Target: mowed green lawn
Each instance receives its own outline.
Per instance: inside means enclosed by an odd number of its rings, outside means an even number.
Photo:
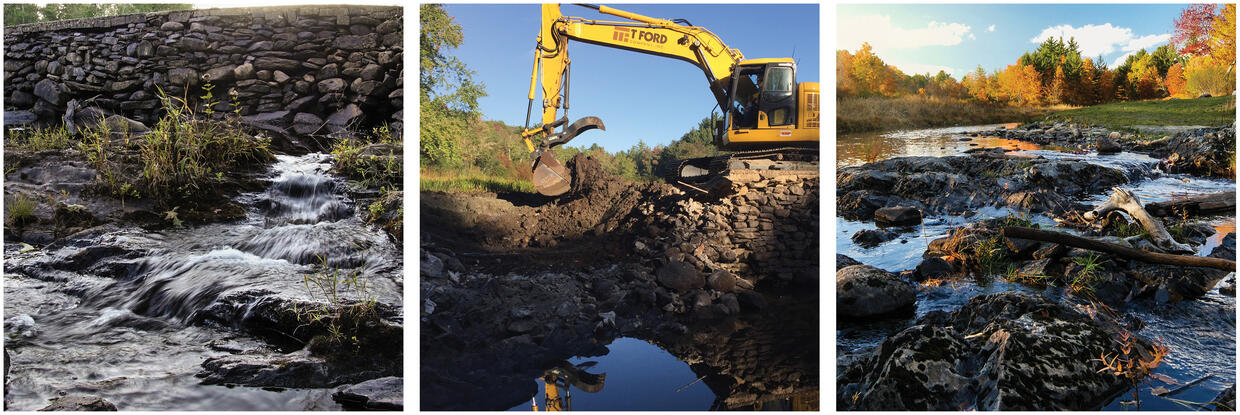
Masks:
[[[1235,123],[1235,105],[1234,96],[1228,96],[1192,99],[1166,100],[1156,100],[1105,104],[1054,112],[1045,116],[1043,120],[1054,121],[1068,121],[1117,129],[1124,129],[1139,125],[1168,126],[1187,126],[1191,125],[1216,126]]]

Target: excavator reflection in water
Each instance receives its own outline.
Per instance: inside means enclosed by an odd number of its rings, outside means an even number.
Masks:
[[[589,361],[574,365],[566,361],[562,362],[554,367],[545,371],[542,380],[545,384],[544,411],[572,411],[571,388],[576,388],[588,393],[597,393],[603,389],[606,373],[594,374],[586,372],[585,368],[594,366],[597,362]],[[540,411],[535,397],[531,399],[532,411]]]

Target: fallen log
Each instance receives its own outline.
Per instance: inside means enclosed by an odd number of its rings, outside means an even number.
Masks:
[[[1237,203],[1235,190],[1227,192],[1194,196],[1163,202],[1155,202],[1147,204],[1145,208],[1151,215],[1163,217],[1170,216],[1192,216],[1225,213],[1234,213]]]
[[[1005,237],[1026,239],[1057,243],[1064,245],[1112,254],[1120,257],[1152,263],[1183,266],[1204,267],[1230,271],[1236,271],[1236,263],[1226,259],[1185,255],[1178,255],[1157,253],[1131,248],[1116,244],[1081,237],[1067,233],[1022,227],[1003,227],[1002,232]]]

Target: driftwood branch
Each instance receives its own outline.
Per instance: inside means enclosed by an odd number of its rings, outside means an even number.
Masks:
[[[1140,224],[1149,233],[1149,238],[1155,246],[1163,250],[1174,253],[1192,253],[1193,249],[1189,246],[1178,242],[1170,235],[1161,222],[1153,217],[1146,211],[1138,197],[1130,191],[1115,187],[1111,196],[1108,200],[1091,211],[1084,214],[1084,218],[1091,221],[1102,218],[1106,213],[1116,210],[1123,210]]]
[[[1004,227],[1002,232],[1005,237],[1018,238],[1057,243],[1069,246],[1112,254],[1120,257],[1152,263],[1183,266],[1204,267],[1230,271],[1236,271],[1236,265],[1234,261],[1218,258],[1192,256],[1157,253],[1131,248],[1116,244],[1081,237],[1061,232],[1043,230],[1021,227]]]

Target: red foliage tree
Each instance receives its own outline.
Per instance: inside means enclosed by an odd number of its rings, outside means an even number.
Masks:
[[[1178,51],[1183,54],[1199,55],[1207,55],[1210,51],[1209,36],[1217,5],[1213,4],[1191,4],[1183,10],[1179,17],[1174,20],[1174,33],[1171,39],[1172,43],[1180,47]]]

